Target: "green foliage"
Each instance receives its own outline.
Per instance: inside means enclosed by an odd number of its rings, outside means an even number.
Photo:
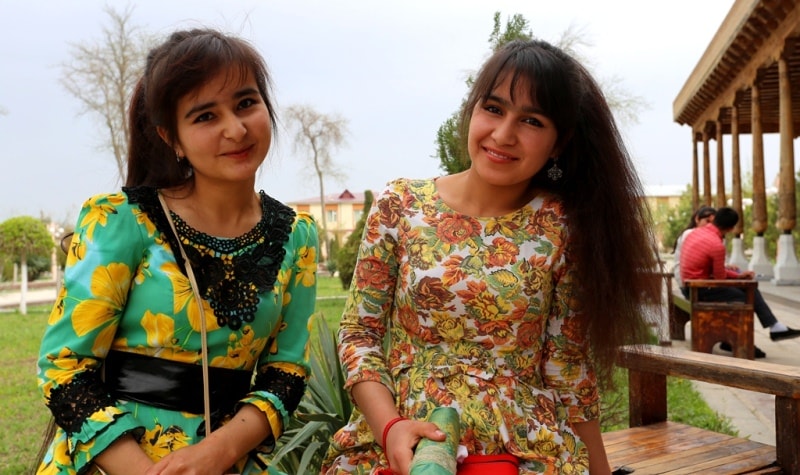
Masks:
[[[508,18],[503,29],[501,31],[501,17],[500,12],[495,12],[493,19],[493,29],[489,39],[492,51],[496,51],[504,45],[514,40],[520,39],[525,40],[530,40],[534,38],[533,32],[531,31],[528,20],[524,18],[521,14],[515,14]]]
[[[27,316],[16,312],[0,312],[0,382],[0,411],[3,429],[0,433],[0,475],[18,475],[26,472],[32,463],[41,444],[43,433],[50,416],[37,386],[36,373],[36,362],[40,342],[49,314],[49,307],[37,306],[29,308]]]
[[[15,258],[15,262],[20,263],[21,259],[36,255],[49,255],[54,245],[46,226],[43,222],[35,218],[28,216],[19,216],[7,220],[0,224],[0,251]]]
[[[316,338],[311,339],[309,363],[312,369],[307,391],[280,442],[280,448],[273,458],[272,463],[277,469],[287,473],[318,473],[333,434],[348,421],[352,410],[352,405],[348,394],[344,389],[344,374],[339,363],[335,334],[328,326],[325,317],[320,313],[315,313],[312,317],[312,326],[316,328]]]
[[[692,204],[692,190],[691,185],[687,187],[680,197],[678,205],[669,209],[659,209],[654,211],[654,219],[658,235],[661,237],[661,244],[664,250],[669,253],[673,252],[675,243],[677,239],[689,223],[694,211]]]
[[[438,128],[435,142],[437,146],[437,156],[440,162],[440,169],[447,174],[454,174],[468,169],[470,165],[470,160],[465,146],[466,140],[461,137],[458,124],[459,120],[459,114],[457,111]]]
[[[329,255],[328,259],[326,263],[326,270],[332,274],[336,272],[338,268],[337,263],[337,257],[338,253],[341,246],[340,241],[338,235],[329,241],[328,246],[329,251]]]
[[[357,254],[362,239],[368,213],[374,198],[371,190],[365,190],[363,209],[363,213],[345,243],[336,255],[336,263],[339,275],[343,290],[349,288],[353,275],[357,258]]]
[[[448,174],[453,174],[469,169],[470,161],[466,147],[466,137],[462,137],[459,128],[459,120],[460,112],[466,101],[466,97],[462,102],[460,109],[452,114],[437,130],[435,142],[437,150],[433,157],[439,159],[441,170]],[[528,22],[521,14],[515,14],[507,19],[505,25],[501,25],[501,12],[495,12],[493,20],[493,29],[488,40],[493,52],[503,45],[515,39],[532,39],[533,35]],[[472,78],[468,77],[466,81],[467,87],[471,86]]]

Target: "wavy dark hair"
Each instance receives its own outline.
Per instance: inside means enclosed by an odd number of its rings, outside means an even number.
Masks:
[[[540,40],[515,40],[497,49],[481,68],[461,112],[459,127],[462,139],[466,140],[474,107],[486,100],[499,84],[510,77],[512,98],[518,86],[528,86],[530,98],[554,122],[558,135],[556,149],[561,151],[557,162],[564,174],[557,182],[546,177],[552,159],[531,179],[531,186],[552,192],[563,200],[570,231],[570,248],[568,254],[576,269],[582,323],[586,329],[601,384],[611,384],[610,376],[621,345],[645,343],[650,338],[645,314],[655,311],[662,298],[662,283],[650,213],[645,200],[642,186],[603,93],[589,72],[576,60],[559,48]]]
[[[171,33],[167,41],[149,51],[144,72],[134,88],[129,110],[128,153],[126,186],[149,186],[164,188],[190,184],[193,174],[188,160],[177,160],[172,146],[177,136],[177,107],[179,100],[221,74],[227,72],[229,80],[237,80],[249,72],[255,79],[261,96],[267,107],[274,135],[276,128],[276,115],[271,96],[271,78],[263,58],[250,43],[240,38],[231,36],[212,29],[193,29]],[[162,127],[171,143],[165,143],[158,134],[156,127]]]

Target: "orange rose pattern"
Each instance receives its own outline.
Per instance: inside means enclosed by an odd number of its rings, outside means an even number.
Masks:
[[[347,374],[346,389],[361,381],[379,381],[393,391],[401,415],[423,420],[435,406],[454,406],[461,413],[462,433],[461,444],[474,454],[512,453],[522,460],[520,474],[588,474],[588,452],[570,426],[574,422],[599,418],[599,400],[595,374],[588,356],[588,347],[576,319],[574,283],[568,253],[568,232],[561,202],[550,194],[541,194],[524,207],[506,216],[483,218],[468,217],[449,208],[439,197],[433,180],[399,180],[390,183],[371,208],[350,294],[339,329],[339,355]],[[387,466],[384,455],[359,410],[355,409],[350,422],[335,434],[322,472],[328,474],[370,474]]]

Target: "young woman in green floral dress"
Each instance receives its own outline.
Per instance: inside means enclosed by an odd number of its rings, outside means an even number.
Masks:
[[[335,434],[323,474],[408,474],[415,445],[423,438],[442,441],[445,435],[426,419],[435,406],[453,407],[460,415],[459,464],[464,465],[484,455],[511,457],[521,474],[610,474],[600,430],[599,388],[608,380],[619,345],[645,341],[647,329],[642,316],[646,303],[660,300],[660,283],[654,276],[657,262],[641,187],[602,93],[587,71],[564,52],[542,41],[515,41],[499,49],[481,68],[463,110],[461,134],[472,165],[464,172],[432,179],[394,180],[378,195],[370,211],[349,296],[340,327],[340,357],[347,376],[346,387],[357,405],[348,424]]]
[[[258,53],[246,41],[211,30],[178,31],[149,53],[144,74],[136,86],[131,102],[127,185],[119,192],[94,196],[83,205],[69,249],[62,290],[49,319],[39,358],[39,385],[56,424],[55,435],[37,471],[42,474],[170,474],[273,473],[262,456],[272,448],[301,399],[309,373],[306,356],[309,317],[314,309],[318,242],[315,224],[308,214],[297,214],[263,192],[254,191],[256,173],[267,156],[275,123],[266,66]],[[201,312],[203,306],[208,346],[211,434],[205,431],[202,373]],[[191,267],[196,277],[201,302],[196,301],[187,272]],[[158,196],[164,198],[178,234],[174,234]],[[189,262],[181,258],[180,245],[184,248]]]

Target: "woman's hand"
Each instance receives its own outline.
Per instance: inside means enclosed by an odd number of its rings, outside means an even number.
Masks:
[[[403,420],[394,424],[386,434],[386,447],[384,447],[384,452],[389,463],[390,467],[395,474],[404,475],[408,475],[415,448],[422,438],[427,438],[436,441],[444,441],[447,435],[439,429],[434,423],[409,420]]]
[[[219,463],[226,460],[224,456],[210,444],[204,444],[205,440],[197,444],[184,447],[173,452],[167,455],[146,471],[144,475],[219,475],[225,473],[231,467],[226,463]]]

